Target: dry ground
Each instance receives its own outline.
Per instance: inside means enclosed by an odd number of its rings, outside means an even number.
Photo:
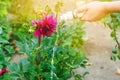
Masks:
[[[92,66],[89,66],[85,69],[80,69],[82,68],[75,70],[77,74],[78,73],[82,74],[82,72],[87,71],[90,73],[90,74],[86,76],[84,80],[120,80],[120,75],[116,75],[115,73],[117,68],[119,68],[120,66],[120,61],[118,61],[114,62],[110,60],[111,52],[111,51],[114,47],[114,43],[115,44],[113,40],[111,39],[110,34],[111,30],[107,27],[104,26],[100,23],[87,23],[85,28],[87,41],[85,45],[85,54],[89,59],[89,60],[92,64]]]

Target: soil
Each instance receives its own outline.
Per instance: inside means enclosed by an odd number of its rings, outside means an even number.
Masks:
[[[102,24],[98,22],[93,22],[95,23],[86,23],[85,25],[85,29],[86,33],[85,37],[87,40],[87,41],[84,47],[85,47],[85,53],[86,57],[90,58],[89,59],[90,64],[91,62],[91,66],[89,66],[85,69],[80,68],[75,70],[76,73],[83,74],[83,72],[87,71],[90,73],[83,79],[86,80],[120,80],[120,74],[115,73],[118,72],[119,72],[120,62],[119,60],[115,62],[111,61],[110,58],[111,54],[111,50],[113,49],[115,44],[111,37],[110,36],[111,30],[107,27],[106,27]],[[73,80],[75,79],[70,79]]]

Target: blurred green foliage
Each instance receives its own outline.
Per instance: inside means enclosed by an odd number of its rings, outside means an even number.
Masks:
[[[9,8],[11,3],[9,2],[12,0],[0,0],[0,17],[5,17],[7,15],[8,11]],[[1,21],[1,20],[0,19],[0,21]]]
[[[14,53],[15,53],[15,51],[11,43],[11,31],[12,33],[11,29],[12,30],[9,23],[7,19],[7,16],[8,12],[7,11],[10,6],[10,0],[4,0],[0,1],[0,7],[1,5],[0,9],[1,7],[0,12],[0,54],[5,56],[7,59],[8,60],[9,60],[11,55]]]
[[[60,2],[56,3],[54,9],[52,8],[48,5],[45,6],[45,8],[41,8],[38,15],[34,10],[32,4],[32,0],[1,0],[0,3],[0,68],[8,67],[11,73],[0,76],[0,80],[39,80],[41,79],[46,80],[50,80],[51,68],[51,60],[53,52],[53,48],[56,40],[57,31],[52,36],[48,37],[44,37],[41,42],[41,46],[37,48],[38,43],[37,42],[37,38],[34,38],[32,33],[28,31],[31,26],[31,20],[35,18],[38,19],[41,13],[52,14],[56,13],[56,17],[60,11],[60,7],[62,7],[64,3]],[[58,39],[57,46],[55,46],[55,51],[54,66],[53,70],[54,74],[53,79],[56,80],[66,80],[72,76],[79,80],[81,80],[87,73],[88,72],[82,74],[84,75],[76,74],[73,71],[73,70],[80,67],[86,68],[87,60],[84,54],[83,48],[84,40],[82,39],[85,32],[83,31],[82,24],[84,23],[77,21],[79,20],[71,20],[73,21],[62,22],[58,24],[58,35],[59,35]],[[18,53],[23,53],[27,55],[27,58],[21,59],[20,62],[16,63],[9,63],[9,61],[14,53],[16,53],[16,46],[17,48],[19,47]],[[41,63],[38,65],[36,65],[37,59],[36,53],[37,54],[40,49],[41,55]],[[9,15],[8,13],[9,10]]]
[[[116,43],[115,47],[112,51],[113,55],[112,53],[111,60],[116,61],[118,57],[119,61],[120,59],[120,37],[119,33],[120,29],[120,13],[112,13],[114,14],[110,14],[105,20],[105,24],[107,24],[112,31],[111,34],[111,36]]]
[[[9,22],[12,28],[13,34],[12,32],[12,36],[13,40],[19,40],[19,38],[23,35],[27,37],[27,38],[31,38],[31,35],[28,36],[29,32],[28,31],[30,26],[29,25],[32,19],[35,18],[34,9],[33,4],[33,0],[12,0],[11,4],[12,2],[10,9],[9,8],[9,13],[11,17],[9,18]],[[11,18],[12,16],[12,20]]]
[[[12,55],[14,55],[12,54],[16,52],[15,51],[12,45],[11,44],[11,40],[10,42],[11,38],[11,28],[9,22],[8,23],[7,18],[8,10],[10,6],[10,0],[0,0],[0,69],[5,68],[7,68],[7,65],[9,65],[9,60],[10,60]],[[8,76],[10,75],[5,73],[4,75],[0,76],[0,80],[11,80],[10,76]]]
[[[11,6],[9,10],[9,14],[10,13],[16,16],[16,22],[14,23],[20,23],[18,24],[22,23],[21,24],[24,22],[28,22],[28,24],[32,17],[33,19],[34,17],[33,18],[34,14],[33,13],[34,9],[33,4],[33,0],[12,0],[12,2]]]

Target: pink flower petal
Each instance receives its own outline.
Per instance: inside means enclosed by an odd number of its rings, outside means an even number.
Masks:
[[[32,24],[37,24],[38,28],[39,29],[36,29],[35,33],[34,31],[34,36],[48,36],[52,34],[56,29],[57,22],[55,18],[52,16],[50,15],[46,16],[48,15],[44,15],[42,19],[41,20],[41,21],[34,20],[33,19]]]

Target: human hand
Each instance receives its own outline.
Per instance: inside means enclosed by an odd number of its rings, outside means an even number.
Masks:
[[[106,16],[109,12],[108,10],[107,12],[106,5],[108,3],[104,2],[100,2],[96,1],[97,2],[92,2],[85,5],[81,7],[80,7],[77,9],[75,11],[76,14],[79,19],[85,21],[97,21]]]

